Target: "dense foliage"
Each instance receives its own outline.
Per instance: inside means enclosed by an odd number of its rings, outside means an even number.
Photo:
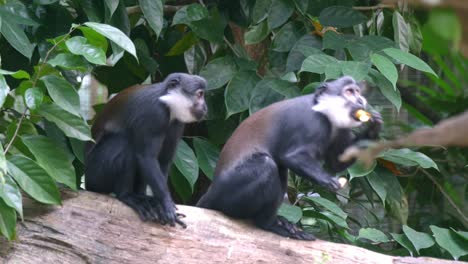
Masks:
[[[23,218],[22,197],[25,193],[41,203],[60,204],[59,186],[79,189],[83,169],[84,142],[90,139],[89,123],[81,109],[78,91],[82,77],[90,73],[113,93],[136,83],[157,82],[171,72],[180,71],[203,75],[208,81],[209,116],[206,121],[189,127],[179,147],[170,178],[171,186],[178,201],[191,204],[205,191],[213,172],[221,146],[239,123],[250,114],[273,102],[313,92],[318,83],[344,75],[368,81],[376,110],[390,109],[410,113],[413,123],[387,117],[385,137],[394,137],[396,131],[409,131],[423,125],[431,125],[446,117],[462,112],[465,108],[468,61],[456,53],[462,28],[453,13],[446,10],[416,13],[405,4],[390,6],[370,6],[368,1],[349,0],[337,1],[305,0],[209,0],[205,1],[175,0],[104,0],[0,0],[0,234],[14,240],[17,217]],[[385,151],[369,171],[358,164],[340,174],[349,176],[350,186],[336,195],[316,187],[291,174],[288,194],[291,204],[284,204],[279,213],[326,239],[351,243],[387,253],[460,258],[468,253],[466,228],[468,220],[464,213],[467,179],[466,173],[467,155],[463,149],[398,149]],[[418,77],[408,77],[408,72]]]

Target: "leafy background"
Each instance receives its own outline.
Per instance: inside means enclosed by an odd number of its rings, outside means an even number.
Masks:
[[[423,126],[430,126],[445,118],[462,112],[466,109],[467,74],[468,61],[457,52],[461,36],[461,24],[452,10],[412,10],[404,0],[394,5],[379,5],[373,1],[355,0],[332,1],[310,0],[212,0],[204,1],[182,0],[109,0],[101,1],[79,0],[0,0],[0,219],[0,233],[7,239],[16,239],[15,224],[23,218],[22,195],[28,195],[42,203],[60,204],[60,187],[79,189],[82,184],[84,142],[90,139],[89,127],[94,111],[98,112],[109,96],[133,84],[158,82],[170,73],[177,71],[199,74],[208,80],[207,101],[210,109],[207,121],[187,126],[183,141],[179,146],[170,177],[170,186],[178,203],[194,204],[208,187],[222,145],[240,122],[251,114],[274,102],[310,93],[321,82],[344,75],[369,82],[368,97],[372,105],[384,114],[386,124],[383,137],[390,138]],[[357,164],[341,174],[350,179],[350,184],[338,194],[332,194],[291,174],[288,191],[289,199],[277,212],[327,240],[353,244],[389,254],[400,255],[422,255],[467,260],[467,154],[465,149],[420,148],[391,150],[382,153],[372,168],[367,171]]]

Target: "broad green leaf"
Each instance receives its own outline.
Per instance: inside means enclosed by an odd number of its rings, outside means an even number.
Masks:
[[[322,53],[318,54],[314,54],[306,58],[303,63],[300,71],[302,72],[304,71],[316,73],[321,74],[325,73],[325,70],[328,65],[333,64],[337,64],[338,60],[331,56]]]
[[[359,38],[350,37],[350,38],[346,43],[346,48],[349,52],[354,60],[358,60],[362,61],[364,60],[368,60],[371,53],[376,53],[386,48],[394,47],[397,45],[393,41],[385,37],[381,36],[364,36]]]
[[[362,165],[363,164],[358,162],[354,163],[351,167],[350,166],[347,170],[350,175],[350,181],[354,178],[361,177],[365,176],[372,172],[376,166],[378,164],[374,161],[372,165],[368,168]]]
[[[444,55],[448,54],[452,50],[459,50],[458,46],[463,35],[463,26],[462,21],[456,11],[456,10],[448,8],[437,8],[429,11],[427,21],[424,25],[422,30],[423,38],[423,50],[433,54]]]
[[[148,23],[153,30],[156,34],[156,36],[159,36],[163,27],[164,18],[163,9],[163,4],[164,6],[163,0],[139,0],[139,3],[142,11]]]
[[[203,46],[203,43],[200,43],[193,46],[188,50],[184,53],[184,58],[187,69],[190,74],[199,74],[202,68],[205,64],[207,59],[207,54]]]
[[[37,26],[40,24],[36,22],[35,17],[31,16],[31,12],[29,12],[28,8],[20,1],[6,1],[9,3],[0,6],[0,16],[4,23],[16,24],[32,26]]]
[[[24,155],[30,158],[34,158],[32,154],[29,150],[23,143],[20,136],[23,135],[34,135],[38,134],[38,133],[34,124],[28,120],[24,119],[18,131],[18,135],[21,135],[16,137],[15,138],[12,145],[23,155]],[[12,140],[18,125],[18,121],[12,121],[8,126],[6,132],[6,141],[9,142]]]
[[[270,6],[268,15],[267,19],[268,23],[268,27],[270,30],[275,29],[280,26],[284,24],[294,12],[294,3],[290,0],[271,0],[271,6]]]
[[[101,49],[95,46],[88,43],[86,38],[79,36],[75,36],[66,41],[67,47],[71,53],[84,56],[88,61],[94,64],[102,65],[106,65],[106,57],[105,52]]]
[[[64,110],[56,104],[52,103],[53,104],[42,104],[40,108],[38,109],[38,113],[46,119],[54,123],[69,137],[75,138],[84,141],[92,140],[90,129],[86,122],[81,118],[71,114]]]
[[[430,158],[424,154],[419,152],[416,152],[406,148],[401,149],[391,149],[381,153],[379,157],[383,158],[383,159],[391,161],[395,163],[407,166],[411,166],[418,165],[424,168],[433,168],[438,170],[437,164]]]
[[[102,35],[96,31],[91,28],[87,27],[79,27],[80,31],[82,31],[82,32],[88,43],[103,50],[106,54],[109,45],[107,39]]]
[[[412,54],[403,51],[399,49],[393,48],[387,48],[382,51],[392,58],[401,63],[418,70],[432,74],[436,77],[437,77],[437,75],[424,61],[417,57]]]
[[[16,214],[14,209],[10,207],[1,199],[0,200],[0,233],[4,236],[9,240],[11,240],[15,239],[16,235]]]
[[[4,183],[0,183],[0,200],[3,199],[3,200],[9,207],[13,208],[17,211],[21,218],[23,218],[23,214],[22,195],[20,190],[16,183],[10,176],[6,174],[5,177],[5,181]]]
[[[421,52],[423,39],[421,28],[418,21],[415,17],[410,17],[409,20],[409,38],[410,36],[409,42],[409,46],[410,52],[414,54],[418,54]]]
[[[49,94],[56,104],[68,112],[77,116],[80,116],[80,103],[79,96],[77,92],[71,85],[71,84],[64,79],[60,77],[53,75],[47,75],[41,78],[45,85]]]
[[[276,33],[271,46],[273,51],[284,52],[289,52],[292,48],[298,39],[299,39],[304,35],[304,31],[302,25],[298,25],[292,22],[286,24]]]
[[[9,173],[21,187],[21,188],[33,198],[38,201],[47,204],[60,204],[60,193],[53,179],[49,176],[45,170],[32,160],[23,156],[11,156],[8,160],[8,169]]]
[[[398,11],[394,11],[392,19],[392,21],[394,32],[394,39],[395,41],[398,45],[400,49],[406,52],[409,52],[410,30],[411,30],[403,17]]]
[[[468,232],[464,231],[456,231],[455,229],[451,228],[453,232],[454,232],[462,238],[468,241]]]
[[[379,72],[374,69],[370,69],[369,74],[369,78],[365,79],[377,86],[381,92],[397,109],[397,111],[399,111],[401,107],[402,103],[401,97],[398,89],[394,89],[394,88],[391,82],[383,75]]]
[[[433,234],[438,245],[448,251],[453,257],[457,261],[460,257],[468,254],[468,245],[465,240],[458,236],[451,230],[431,225],[430,228]]]
[[[358,238],[362,238],[370,240],[374,242],[381,243],[389,242],[387,235],[386,235],[381,231],[377,229],[373,228],[361,228],[359,231],[359,233]]]
[[[13,71],[9,71],[0,69],[0,74],[3,75],[10,75],[16,79],[30,79],[30,74],[23,70]]]
[[[217,8],[211,8],[209,16],[197,21],[193,21],[188,25],[198,37],[204,39],[209,40],[207,41],[218,43],[223,41],[224,34],[224,30],[227,24],[227,21],[225,17],[221,15]]]
[[[372,188],[377,194],[381,200],[384,206],[385,204],[385,203],[387,195],[387,191],[385,183],[381,175],[380,175],[375,172],[371,172],[371,173],[366,176],[368,177],[366,177],[369,183],[369,184]]]
[[[265,83],[263,83],[275,91],[287,98],[293,98],[299,96],[300,96],[300,89],[294,84],[290,82],[284,80],[272,79],[268,79],[269,81]]]
[[[249,106],[249,113],[252,114],[265,107],[271,104],[283,100],[284,96],[274,90],[271,86],[275,85],[274,82],[285,82],[289,87],[290,83],[276,79],[264,79],[259,81],[252,92],[250,99]]]
[[[322,46],[321,40],[317,37],[312,35],[306,34],[300,39],[296,42],[291,50],[288,55],[286,63],[286,72],[292,72],[300,69],[303,62],[305,58],[311,55],[316,54],[322,54],[321,50]]]
[[[342,6],[331,6],[324,9],[320,12],[319,19],[320,23],[324,26],[343,27],[351,27],[365,22],[367,18],[363,14],[358,11],[354,10],[350,7]]]
[[[354,61],[340,61],[340,64],[343,75],[347,75],[353,77],[356,81],[360,81],[364,79],[367,76],[370,69],[370,64],[366,62]]]
[[[58,1],[59,0],[35,0],[33,1],[35,4],[44,5],[49,5],[54,3]]]
[[[70,143],[73,153],[80,162],[84,164],[85,162],[85,158],[84,156],[85,152],[86,142],[81,141],[74,138],[70,138]]]
[[[336,62],[338,63],[334,63],[326,65],[325,68],[324,72],[325,76],[325,80],[337,79],[338,78],[342,76],[342,67],[341,62]]]
[[[109,11],[109,16],[112,17],[112,16],[116,10],[119,4],[119,0],[105,0],[105,3]]]
[[[32,54],[35,47],[35,45],[30,42],[24,31],[21,27],[16,24],[3,20],[0,31],[3,37],[7,40],[10,45],[20,53],[29,59],[31,59]]]
[[[406,236],[407,235],[401,234],[391,233],[391,235],[395,241],[396,241],[402,246],[408,250],[411,255],[412,257],[415,250],[411,242]]]
[[[7,83],[4,76],[1,73],[0,76],[0,107],[2,107],[5,102],[6,99],[9,92],[10,92],[10,88]]]
[[[279,208],[278,207],[277,215],[282,216],[292,223],[297,223],[301,220],[302,216],[302,211],[300,207],[284,203],[283,202]]]
[[[173,188],[178,195],[182,200],[186,204],[190,199],[192,195],[193,190],[186,177],[182,175],[182,174],[178,169],[173,167],[170,172],[169,177],[169,179]]]
[[[395,66],[389,59],[384,56],[377,54],[372,54],[371,57],[371,61],[376,67],[392,84],[395,90],[396,88],[396,83],[398,79],[398,74],[397,70]]]
[[[34,88],[30,88],[25,91],[24,98],[26,105],[28,108],[34,110],[42,104],[44,96],[44,94],[42,90],[36,87],[32,87]]]
[[[421,232],[416,231],[408,226],[407,225],[403,225],[403,231],[406,236],[411,242],[416,250],[418,254],[420,249],[428,248],[434,245],[434,241],[432,237],[428,234]]]
[[[271,5],[272,0],[258,0],[256,1],[252,11],[252,17],[253,23],[257,24],[261,22],[267,18]]]
[[[93,29],[104,36],[123,49],[128,52],[132,55],[138,60],[136,53],[136,49],[133,43],[123,32],[116,28],[110,25],[93,22],[86,22],[83,24]]]
[[[217,161],[219,157],[220,150],[214,145],[208,141],[197,137],[193,139],[193,144],[198,161],[199,166],[200,168],[208,178],[212,180]]]
[[[285,81],[293,83],[297,83],[298,81],[298,79],[295,73],[293,72],[289,72],[285,74],[281,77],[281,80],[285,80]],[[299,93],[300,95],[300,92]]]
[[[172,20],[172,25],[181,24],[185,24],[189,25],[192,22],[201,20],[209,16],[209,13],[207,9],[203,6],[197,3],[194,3],[183,7],[177,11]]]
[[[251,94],[257,83],[260,79],[254,71],[242,71],[237,73],[228,84],[225,90],[225,104],[227,109],[227,113],[226,118],[234,114],[242,112],[248,109],[250,101]]]
[[[181,140],[178,145],[174,161],[176,167],[182,174],[187,180],[190,185],[191,191],[193,193],[195,183],[198,179],[199,167],[198,162],[195,155],[193,151],[185,141]]]
[[[40,135],[28,136],[22,137],[23,142],[33,154],[38,164],[53,178],[58,182],[65,184],[72,189],[77,190],[76,181],[75,170],[72,164],[73,160],[68,158],[69,154],[59,145],[53,140],[47,137]]]
[[[4,183],[5,181],[4,176],[6,175],[7,171],[7,167],[6,158],[5,156],[3,147],[1,143],[0,144],[0,185]]]
[[[60,53],[52,59],[47,62],[49,64],[53,66],[53,67],[57,67],[58,66],[68,70],[78,70],[82,72],[86,72],[87,71],[89,66],[86,60],[81,56],[76,55],[69,53]]]
[[[166,55],[167,56],[172,56],[179,55],[183,53],[189,49],[195,44],[199,41],[193,32],[188,32],[190,33],[185,34],[182,38],[174,44]]]
[[[216,89],[221,87],[227,83],[233,78],[237,71],[237,67],[232,57],[227,56],[223,57],[217,58],[211,61],[201,70],[200,75],[207,80],[207,90],[211,90]]]
[[[339,207],[334,203],[327,199],[320,197],[305,197],[304,199],[312,202],[323,207],[342,219],[346,219],[347,218],[347,214]]]
[[[329,212],[317,212],[315,208],[307,207],[303,209],[303,214],[304,216],[316,218],[325,220],[333,224],[346,229],[350,229],[349,228],[345,219],[334,214]]]
[[[258,43],[265,39],[269,34],[270,32],[267,21],[263,21],[259,24],[251,27],[244,33],[245,44],[249,45]]]
[[[341,34],[339,34],[331,30],[330,30],[326,32],[325,33],[323,37],[323,49],[341,50],[342,49],[346,47],[347,42],[345,38],[346,37]]]
[[[393,173],[386,169],[381,167],[376,167],[375,171],[367,177],[372,188],[380,195],[381,190],[384,189],[386,194],[385,200],[385,204],[389,206],[389,214],[403,224],[406,224],[408,217],[409,212],[408,209],[408,202],[405,194],[397,178]]]

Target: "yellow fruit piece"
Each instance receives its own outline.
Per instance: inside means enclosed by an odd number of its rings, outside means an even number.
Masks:
[[[355,117],[362,122],[368,122],[370,120],[371,116],[372,115],[368,112],[364,110],[361,109],[357,111],[356,110]]]
[[[338,181],[340,185],[342,189],[347,183],[348,182],[346,178],[342,177],[341,176],[338,180]]]

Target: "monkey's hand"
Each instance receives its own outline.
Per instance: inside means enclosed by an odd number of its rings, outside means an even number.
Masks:
[[[164,201],[160,201],[155,199],[154,198],[152,203],[155,213],[157,214],[158,222],[164,225],[168,224],[171,226],[175,226],[176,223],[184,228],[186,228],[186,224],[178,218],[183,216],[183,215],[176,213],[176,207],[174,203],[171,199],[165,199]]]
[[[382,129],[383,124],[383,120],[381,115],[379,112],[373,111],[371,113],[372,115],[370,120],[369,120],[367,129],[364,132],[362,139],[377,139]]]

